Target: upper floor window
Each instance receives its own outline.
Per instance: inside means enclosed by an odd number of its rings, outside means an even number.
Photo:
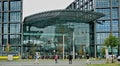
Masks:
[[[19,12],[11,12],[10,15],[10,22],[20,22],[21,18],[21,13]]]
[[[10,10],[13,11],[17,11],[21,10],[21,6],[22,8],[21,3],[20,1],[11,1],[10,4]]]
[[[4,2],[4,11],[8,11],[9,7],[8,9],[8,2]]]

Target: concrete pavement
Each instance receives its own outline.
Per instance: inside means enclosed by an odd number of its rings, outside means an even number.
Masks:
[[[35,60],[28,60],[14,61],[8,61],[0,62],[0,66],[87,66],[85,58],[84,60],[83,60],[77,59],[79,60],[73,60],[72,64],[69,64],[68,60],[58,60],[58,61],[57,65],[54,61],[54,59],[50,60],[46,60],[48,59],[44,60],[40,59],[38,63],[35,63]],[[92,60],[91,63],[94,64],[103,64],[107,62],[104,60]]]

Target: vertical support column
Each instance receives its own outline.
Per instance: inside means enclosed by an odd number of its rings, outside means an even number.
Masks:
[[[109,5],[110,7],[110,33],[112,33],[112,0],[110,0],[109,4],[110,3],[110,5]]]
[[[74,30],[73,32],[73,59],[75,59],[75,47],[74,44],[75,46],[74,37]]]
[[[64,33],[63,35],[63,60],[64,58]]]

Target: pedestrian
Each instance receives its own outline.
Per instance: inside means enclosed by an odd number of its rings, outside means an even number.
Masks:
[[[58,64],[58,55],[56,54],[54,58],[56,64],[57,62]]]
[[[86,57],[87,59],[86,64],[91,64],[90,60],[89,59],[89,55],[87,53]]]
[[[38,62],[39,55],[37,51],[36,54],[35,59],[36,57],[35,63],[39,63]]]
[[[69,58],[69,64],[72,64],[72,55],[69,55],[68,60]]]

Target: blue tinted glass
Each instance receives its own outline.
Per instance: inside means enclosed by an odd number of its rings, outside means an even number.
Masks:
[[[116,20],[117,21],[113,20],[112,23],[112,31],[118,31],[118,21]]]
[[[109,36],[109,33],[97,33],[96,36],[96,43],[99,44],[103,44],[105,39]]]
[[[112,0],[112,6],[118,6],[119,5],[119,1],[117,0]]]
[[[110,21],[106,21],[101,24],[97,24],[96,26],[96,30],[97,32],[106,31],[110,31]]]
[[[2,22],[2,18],[0,18],[0,22],[1,23]],[[0,17],[2,16],[1,12],[0,14]]]
[[[117,8],[113,8],[112,11],[112,18],[114,19],[118,19],[118,9]]]
[[[3,35],[3,44],[7,44],[8,36],[9,35]]]
[[[0,24],[0,35],[2,32],[2,24]]]
[[[4,22],[8,22],[8,13],[4,13]]]
[[[0,11],[2,11],[2,3],[0,1]]]
[[[8,33],[8,24],[4,24],[4,33]]]
[[[4,2],[4,11],[8,11],[8,2]]]
[[[17,33],[20,33],[20,24],[10,24],[10,33],[15,33],[13,34]]]
[[[10,15],[10,22],[20,22],[21,18],[21,13],[19,12],[11,12]]]
[[[109,7],[109,0],[96,0],[96,7]]]
[[[21,39],[20,41],[20,35],[10,35],[10,44],[20,44]]]
[[[97,12],[104,13],[105,15],[106,16],[99,19],[110,19],[110,9],[96,9]]]
[[[10,2],[10,10],[13,11],[17,11],[21,10],[21,2],[19,1],[14,1]]]

